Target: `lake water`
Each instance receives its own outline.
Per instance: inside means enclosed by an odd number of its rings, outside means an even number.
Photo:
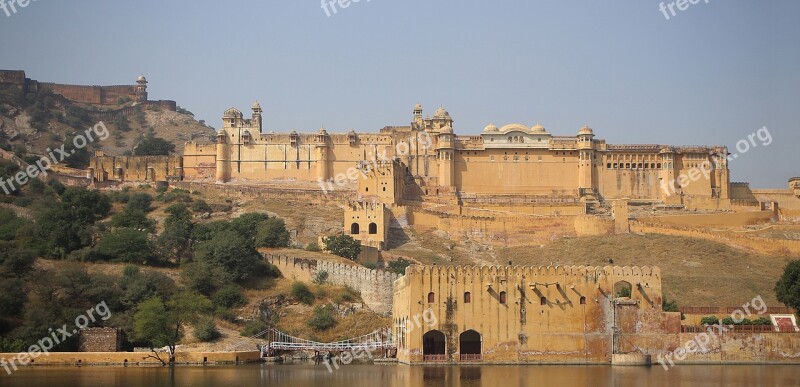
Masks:
[[[0,374],[0,386],[50,387],[73,386],[111,386],[115,385],[155,387],[160,386],[249,386],[346,387],[457,386],[510,387],[535,386],[558,387],[587,386],[665,386],[800,386],[800,365],[775,366],[729,365],[724,366],[682,365],[665,372],[660,366],[645,367],[577,366],[441,366],[434,367],[412,366],[348,365],[330,373],[325,366],[303,365],[243,365],[239,366],[182,366],[171,369],[167,367],[44,367],[22,368],[11,375]]]

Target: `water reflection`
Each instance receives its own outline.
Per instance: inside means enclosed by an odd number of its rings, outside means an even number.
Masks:
[[[659,367],[559,366],[401,366],[347,365],[331,373],[326,367],[310,364],[270,365],[183,367],[172,369],[166,367],[46,367],[24,368],[9,376],[0,374],[0,386],[42,386],[51,387],[74,386],[109,386],[118,385],[151,387],[160,386],[268,386],[317,387],[372,387],[376,386],[399,387],[439,387],[462,386],[468,387],[565,386],[611,386],[615,387],[668,386],[797,386],[800,375],[797,366],[678,366],[667,372]]]

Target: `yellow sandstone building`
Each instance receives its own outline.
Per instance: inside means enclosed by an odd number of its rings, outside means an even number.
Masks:
[[[473,362],[496,363],[567,363],[586,364],[611,362],[613,354],[631,352],[631,342],[646,347],[653,344],[652,338],[662,341],[667,334],[680,333],[680,313],[662,312],[661,271],[655,267],[578,267],[574,266],[536,267],[465,267],[411,266],[404,276],[394,282],[393,333],[398,344],[398,360],[403,363]]]
[[[373,133],[346,132],[330,133],[323,128],[314,133],[264,131],[262,106],[256,101],[249,118],[234,107],[226,110],[214,144],[187,143],[181,156],[143,157],[95,155],[88,173],[94,182],[167,181],[222,187],[251,187],[334,199],[344,210],[343,232],[378,250],[388,249],[388,229],[409,226],[446,230],[451,236],[515,242],[514,238],[544,241],[558,236],[603,235],[629,232],[627,203],[649,206],[654,210],[690,209],[734,211],[760,211],[764,203],[777,202],[795,213],[800,207],[800,184],[797,179],[790,180],[790,190],[751,191],[747,183],[731,183],[726,146],[678,146],[647,144],[614,145],[596,137],[594,130],[585,125],[569,136],[552,134],[542,125],[509,124],[501,127],[489,124],[477,135],[456,135],[452,116],[443,108],[436,109],[432,117],[424,117],[421,105],[414,106],[410,125],[385,127]]]
[[[691,200],[717,207],[730,198],[726,148],[721,146],[613,145],[597,138],[590,127],[582,127],[572,136],[555,136],[540,125],[511,124],[499,127],[490,124],[478,135],[462,136],[454,134],[453,119],[445,109],[439,108],[432,117],[424,118],[421,105],[414,106],[411,124],[406,126],[388,126],[375,133],[328,133],[324,128],[315,133],[263,133],[262,107],[255,102],[249,120],[238,110],[233,108],[226,110],[216,144],[208,145],[190,143],[185,147],[180,174],[183,180],[212,180],[219,183],[242,182],[293,181],[317,183],[324,189],[337,188],[343,182],[358,180],[362,174],[355,169],[396,162],[395,166],[384,171],[384,184],[375,182],[362,193],[372,195],[411,198],[430,196],[449,197],[454,201],[501,197],[548,198],[552,200],[583,200],[644,199],[678,204]],[[710,164],[709,171],[681,187],[679,176],[701,167]]]

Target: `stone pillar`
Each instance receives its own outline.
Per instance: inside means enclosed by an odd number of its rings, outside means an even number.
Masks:
[[[216,157],[216,182],[219,184],[224,184],[229,180],[228,171],[229,162],[228,157],[227,134],[223,129],[217,134]]]

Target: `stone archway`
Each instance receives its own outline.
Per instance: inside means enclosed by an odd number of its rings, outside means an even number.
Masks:
[[[481,360],[482,348],[482,337],[476,330],[467,330],[459,335],[459,350],[461,361],[474,361]]]
[[[446,361],[446,335],[442,332],[437,330],[433,330],[423,334],[423,353],[425,361]]]

